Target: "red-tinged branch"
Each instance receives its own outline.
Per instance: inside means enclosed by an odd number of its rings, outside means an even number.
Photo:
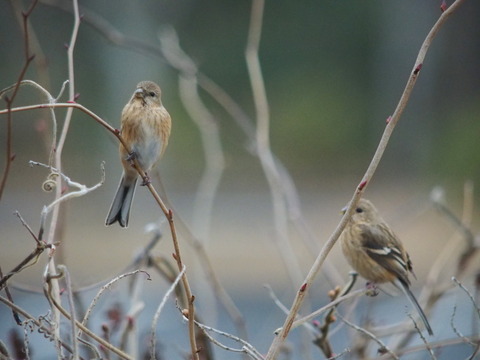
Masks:
[[[12,116],[10,110],[19,90],[21,82],[23,79],[30,64],[33,60],[35,56],[30,54],[28,26],[28,19],[37,4],[38,0],[33,0],[27,11],[23,12],[22,11],[24,36],[24,43],[25,61],[19,75],[11,96],[5,98],[7,106],[6,152],[5,153],[6,160],[5,167],[0,185],[0,202],[2,197],[14,158],[12,150]]]

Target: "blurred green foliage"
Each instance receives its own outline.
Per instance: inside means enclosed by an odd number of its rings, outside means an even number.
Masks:
[[[273,150],[291,169],[305,170],[305,176],[341,172],[360,172],[365,169],[381,135],[386,119],[395,108],[422,41],[440,13],[439,2],[398,2],[376,0],[371,2],[339,1],[266,1],[260,54],[271,111],[271,135]],[[85,14],[75,50],[76,91],[80,94],[80,102],[118,127],[119,113],[137,81],[148,79],[159,81],[164,90],[164,102],[175,120],[170,151],[170,163],[195,167],[202,164],[201,145],[197,130],[188,117],[179,99],[176,73],[158,57],[135,49],[116,46],[93,28],[89,22],[92,14],[101,18],[122,33],[152,46],[159,46],[158,35],[165,26],[173,26],[178,33],[182,47],[197,63],[201,71],[219,84],[254,118],[254,108],[244,56],[251,2],[235,0],[133,1],[128,0],[106,1],[85,0],[80,2],[81,12]],[[394,175],[397,165],[405,175],[414,174],[429,181],[446,178],[480,180],[479,116],[480,77],[479,2],[469,1],[461,8],[444,27],[435,41],[424,65],[419,82],[384,161]],[[55,95],[67,76],[65,43],[69,42],[73,20],[71,13],[60,8],[71,9],[70,1],[40,2],[32,17],[32,27],[47,60],[47,86]],[[23,60],[22,33],[9,1],[3,0],[0,15],[0,88],[15,82]],[[86,153],[71,152],[81,158],[97,151],[114,152],[108,135],[103,134],[93,122],[79,114],[71,132],[72,150],[81,145]],[[226,151],[234,156],[243,156],[245,137],[229,117],[215,106],[211,107],[220,125]],[[26,77],[39,81],[41,77],[38,68],[32,65]],[[23,102],[39,101],[27,96]],[[21,127],[32,126],[27,120]],[[203,93],[206,103],[213,104]]]

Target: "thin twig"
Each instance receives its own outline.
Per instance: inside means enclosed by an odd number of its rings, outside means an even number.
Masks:
[[[117,276],[102,287],[95,296],[90,303],[86,311],[82,321],[82,325],[86,326],[89,319],[90,315],[98,301],[105,291],[107,290],[117,282],[123,278],[135,275],[139,273],[143,273],[147,276],[147,280],[150,280],[150,275],[146,272],[142,270],[136,270],[134,271]],[[80,330],[77,335],[79,337],[82,335]]]
[[[20,86],[26,85],[31,86],[41,92],[43,96],[45,96],[48,102],[52,104],[57,102],[61,96],[66,83],[69,81],[63,83],[62,88],[57,98],[53,98],[51,94],[42,86],[36,82],[31,80],[23,80],[20,82]],[[49,165],[53,166],[53,160],[55,152],[56,141],[57,135],[57,123],[54,108],[48,108],[52,122],[52,142],[50,146],[49,153]],[[0,91],[0,99],[3,95],[3,94],[13,89],[18,85],[16,83],[5,88]]]
[[[455,325],[455,322],[454,322],[457,309],[457,304],[454,304],[453,307],[452,313],[450,317],[450,326],[455,334],[460,338],[467,342],[469,341],[466,338]],[[470,345],[473,345],[471,342]]]
[[[124,325],[120,332],[120,349],[125,351],[136,356],[140,353],[138,342],[139,337],[138,334],[138,329],[139,317],[145,306],[145,302],[143,298],[143,291],[145,282],[139,280],[139,277],[132,277],[129,286],[129,297],[128,295],[129,304],[128,309],[124,317],[123,324]],[[149,276],[146,280],[150,280]]]
[[[0,297],[0,301],[10,308],[18,313],[26,319],[34,324],[38,329],[38,331],[42,333],[52,339],[55,337],[55,333],[51,328],[47,327],[40,321],[33,316],[22,308],[16,305],[16,304],[1,296]],[[70,346],[62,341],[60,341],[60,345],[64,348],[71,353],[74,353]]]
[[[368,292],[368,289],[358,289],[343,296],[339,297],[333,301],[311,313],[297,320],[292,322],[290,326],[290,331],[301,325],[312,320],[324,312],[330,309],[335,307],[342,302],[354,297],[363,295]],[[283,331],[283,328],[277,328],[274,333],[277,335]]]
[[[29,22],[28,20],[39,0],[32,0],[31,4],[27,11],[22,12],[24,37],[24,64],[18,76],[16,84],[10,97],[6,97],[7,109],[7,117],[6,142],[5,140],[6,150],[5,155],[6,159],[5,166],[2,178],[0,182],[0,202],[2,197],[10,171],[12,163],[15,157],[12,150],[12,114],[10,110],[19,90],[21,82],[25,75],[30,64],[35,56],[30,54],[29,37]]]
[[[365,335],[374,341],[380,346],[379,351],[382,353],[387,353],[392,357],[397,360],[399,360],[399,357],[383,342],[376,336],[372,333],[367,330],[356,325],[352,323],[344,318],[339,314],[337,314],[339,318],[349,326],[360,333]]]
[[[420,338],[425,345],[426,350],[427,349],[431,359],[433,360],[437,360],[432,348],[420,329],[412,314],[408,313],[408,317],[410,318],[414,325],[414,327]]]
[[[251,344],[240,338],[236,336],[220,330],[211,327],[203,324],[195,320],[196,325],[203,330],[206,335],[213,343],[222,348],[229,351],[238,352],[242,352],[252,356],[253,359],[259,360],[263,360],[264,358],[259,351],[254,348]],[[208,332],[213,332],[232,340],[239,343],[243,345],[242,349],[235,349],[222,344],[209,335]]]
[[[270,285],[264,285],[264,286],[268,291],[269,295],[273,301],[276,306],[286,315],[288,315],[289,311],[289,309],[282,303],[273,290]],[[304,322],[306,323],[301,324],[313,334],[315,331],[315,327],[309,322]],[[299,314],[297,314],[297,318],[300,318]]]
[[[78,353],[78,339],[76,335],[76,329],[75,325],[76,319],[76,314],[74,302],[73,297],[73,290],[70,275],[68,270],[66,266],[62,265],[58,265],[58,269],[63,273],[66,281],[66,288],[68,296],[68,300],[71,317],[70,321],[71,325],[71,339],[73,343],[72,356],[73,360],[77,360],[79,356]]]
[[[454,277],[452,277],[452,281],[456,283],[467,295],[472,304],[473,307],[479,320],[480,320],[480,309],[477,305],[473,296],[463,284]]]
[[[22,323],[18,314],[16,311],[12,309],[12,314],[16,323],[20,326]],[[14,303],[13,298],[10,291],[9,287],[6,284],[5,287],[5,292],[7,296],[8,300]],[[3,278],[3,272],[0,266],[0,278]],[[1,286],[0,289],[2,288]],[[0,352],[1,354],[1,350]]]
[[[37,36],[37,33],[33,27],[29,17],[27,20],[28,32],[28,39],[30,51],[35,54],[33,61],[36,67],[36,72],[40,83],[44,84],[45,88],[50,88],[50,78],[48,72],[48,67],[49,63],[44,51],[43,51],[39,40]],[[25,28],[23,22],[23,11],[22,13],[23,2],[15,0],[10,0],[10,2],[15,14],[14,14],[17,21],[23,33]],[[42,2],[38,1],[40,3]]]
[[[37,109],[58,108],[74,108],[79,110],[85,113],[109,131],[120,139],[119,131],[106,122],[99,116],[92,111],[80,104],[73,101],[70,101],[65,103],[50,103],[30,105],[17,107],[13,108],[9,110],[8,109],[0,110],[0,114],[6,114],[9,112],[13,113],[17,112],[28,111]],[[126,143],[122,142],[122,144],[126,146]]]
[[[7,282],[12,276],[33,265],[37,262],[39,257],[44,250],[48,248],[52,249],[56,246],[52,245],[48,245],[43,242],[37,242],[36,248],[28,255],[16,266],[4,276],[0,279],[0,291],[4,287]]]
[[[84,333],[96,341],[100,344],[116,354],[120,357],[124,359],[133,360],[133,357],[125,353],[111,344],[95,334],[81,323],[75,320],[75,325]],[[61,274],[48,274],[47,272],[45,280],[46,288],[44,292],[47,298],[58,311],[65,316],[68,320],[72,320],[71,314],[67,311],[59,304],[54,296],[52,296],[52,278],[57,278],[61,277]]]
[[[445,349],[456,345],[463,344],[465,340],[458,338],[453,338],[451,339],[443,339],[439,341],[435,342],[430,342],[429,344],[430,348],[435,349]],[[421,344],[419,345],[410,347],[406,347],[400,348],[395,350],[395,353],[400,356],[411,354],[426,350],[426,344]],[[469,340],[470,343],[480,343],[480,339],[477,335],[476,337],[470,337]],[[391,356],[389,354],[385,354],[381,356],[376,360],[390,360]],[[421,358],[419,355],[413,358]]]
[[[155,313],[152,321],[151,330],[151,360],[155,360],[156,356],[156,328],[160,314],[172,292],[173,292],[181,279],[182,278],[186,268],[184,266],[168,289],[164,296]]]
[[[336,310],[336,307],[332,307],[324,317],[323,325],[319,324],[317,327],[319,331],[319,333],[314,340],[313,343],[319,347],[327,358],[332,357],[333,354],[331,345],[329,339],[330,329],[330,325],[336,321],[334,314]],[[332,301],[336,299],[349,293],[353,287],[359,275],[355,272],[350,272],[350,281],[341,290],[339,286],[329,291],[329,296]]]

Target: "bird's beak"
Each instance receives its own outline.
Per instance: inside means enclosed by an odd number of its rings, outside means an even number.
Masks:
[[[143,88],[137,88],[134,93],[135,97],[140,98],[144,98],[144,96],[145,92]]]
[[[343,216],[346,212],[348,208],[348,205],[346,206],[345,207],[341,209],[341,213]]]

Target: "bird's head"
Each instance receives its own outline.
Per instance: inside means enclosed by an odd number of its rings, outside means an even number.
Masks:
[[[363,198],[358,201],[351,218],[351,221],[355,223],[369,223],[371,224],[379,222],[381,218],[377,210],[373,204],[368,200]],[[348,207],[348,205],[342,209],[342,214],[346,214],[345,213]]]
[[[142,101],[143,105],[161,106],[161,90],[159,86],[153,82],[149,81],[141,81],[137,86],[132,98],[133,101],[137,100],[138,101]]]

